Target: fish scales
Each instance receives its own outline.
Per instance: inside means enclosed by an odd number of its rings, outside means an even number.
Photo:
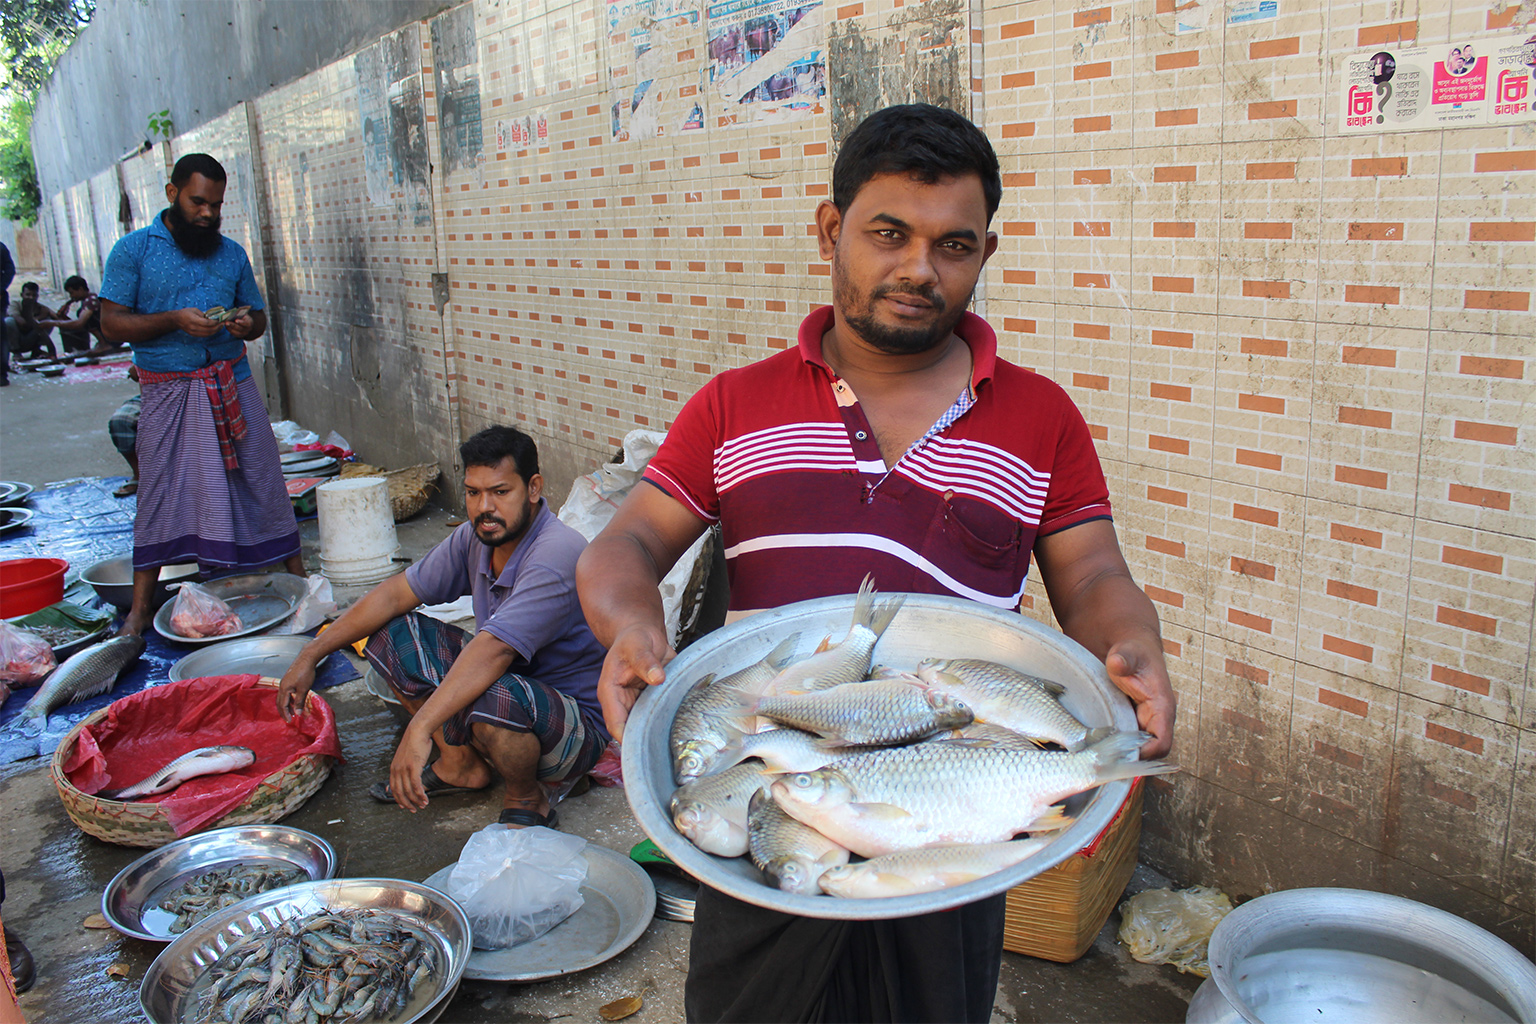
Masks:
[[[787,814],[763,791],[753,795],[750,803],[748,825],[749,852],[753,861],[781,890],[802,895],[817,895],[820,891],[819,879],[830,868],[849,863],[849,851]]]
[[[680,785],[704,775],[721,749],[752,729],[742,714],[743,707],[761,694],[765,685],[776,675],[792,654],[798,636],[791,636],[778,644],[761,660],[722,679],[706,676],[693,686],[678,707],[669,737],[675,781]]]
[[[59,707],[110,691],[123,670],[140,656],[146,646],[143,636],[125,635],[89,647],[71,656],[50,674],[22,711],[15,724],[24,733],[38,733],[46,724],[47,716]]]
[[[864,679],[869,669],[874,649],[879,639],[905,601],[904,594],[880,605],[876,605],[872,577],[866,576],[856,596],[849,632],[841,643],[811,657],[789,665],[767,684],[765,692],[769,694],[783,694],[813,691]]]
[[[1149,737],[1141,733],[1117,733],[1078,753],[1016,750],[1004,747],[958,743],[932,743],[859,754],[814,772],[782,776],[772,786],[773,797],[787,813],[865,858],[935,844],[1000,842],[1060,815],[1050,809],[1055,802],[1112,780],[1177,771],[1176,766],[1160,761],[1138,762],[1135,753]]]
[[[819,881],[821,890],[831,895],[847,898],[879,898],[930,892],[974,881],[1019,863],[1045,847],[1050,840],[1033,838],[998,843],[937,846],[895,852],[852,864],[836,866],[823,873]]]
[[[972,708],[977,720],[1005,728],[1029,737],[1055,743],[1071,751],[1077,750],[1099,737],[1065,708],[1050,687],[1060,690],[1059,686],[999,664],[973,659],[930,660],[920,664],[917,674],[924,683],[965,703]]]
[[[969,724],[974,716],[964,703],[939,693],[898,680],[885,679],[844,684],[810,693],[765,697],[754,706],[757,713],[783,724],[814,732],[827,739],[851,745],[895,744],[922,738],[941,730],[956,728]]]
[[[740,856],[748,852],[747,824],[750,801],[754,793],[766,789],[769,781],[760,763],[747,762],[692,782],[678,789],[670,800],[674,824],[683,835],[704,851],[726,857]]]

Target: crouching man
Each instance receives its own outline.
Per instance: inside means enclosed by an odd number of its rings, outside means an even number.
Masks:
[[[542,785],[580,777],[596,763],[609,740],[595,689],[605,654],[584,620],[574,586],[575,566],[586,540],[559,519],[543,501],[536,446],[528,434],[501,425],[479,432],[460,446],[468,520],[406,571],[379,584],[308,645],[281,680],[277,695],[278,710],[289,720],[300,710],[324,656],[369,636],[364,654],[412,715],[393,760],[388,781],[375,783],[369,794],[413,812],[426,807],[432,796],[486,789],[499,774],[505,787],[501,824],[556,827],[557,816]],[[475,636],[414,611],[420,605],[450,602],[472,594],[476,629]],[[441,757],[428,764],[434,742]]]

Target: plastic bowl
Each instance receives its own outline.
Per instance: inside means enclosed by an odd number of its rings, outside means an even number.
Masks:
[[[0,617],[13,617],[29,614],[63,600],[64,577],[70,565],[66,560],[55,558],[24,558],[0,561]]]
[[[807,917],[871,920],[912,916],[950,909],[1001,893],[1073,856],[1109,825],[1129,792],[1130,782],[1121,779],[1069,798],[1065,808],[1075,820],[1046,846],[1018,864],[981,879],[933,892],[895,897],[849,899],[791,894],[770,886],[748,857],[723,858],[700,851],[673,827],[669,806],[675,788],[668,742],[673,718],[686,692],[708,672],[720,677],[755,663],[789,635],[798,633],[797,658],[809,656],[823,636],[838,642],[848,629],[855,597],[848,595],[801,602],[749,616],[702,638],[681,652],[668,667],[666,681],[643,692],[630,715],[622,751],[625,793],[639,825],[662,852],[689,875],[727,895],[758,906]],[[1082,723],[1124,731],[1138,728],[1131,701],[1112,685],[1102,663],[1074,641],[1021,615],[955,597],[909,594],[874,651],[874,662],[897,668],[913,668],[923,658],[981,657],[1059,682],[1067,689],[1061,701]]]

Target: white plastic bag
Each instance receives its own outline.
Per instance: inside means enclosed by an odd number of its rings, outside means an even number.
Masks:
[[[1209,978],[1208,943],[1213,930],[1233,907],[1228,897],[1215,888],[1197,886],[1182,890],[1156,889],[1143,892],[1126,900],[1120,907],[1123,920],[1117,935],[1138,962],[1157,964],[1170,963],[1183,972]]]
[[[0,685],[18,688],[35,685],[56,668],[56,658],[50,645],[36,634],[0,620]],[[8,689],[0,698],[1,704],[9,693]]]
[[[239,631],[243,625],[239,616],[229,605],[198,584],[188,582],[180,585],[173,607],[170,622],[171,629],[182,637],[211,637],[225,635]]]
[[[338,607],[335,601],[330,580],[322,574],[311,574],[306,579],[307,593],[296,605],[290,616],[270,630],[270,634],[295,634],[307,632],[337,613]]]
[[[485,949],[507,948],[536,938],[566,919],[585,903],[579,891],[587,876],[584,839],[541,827],[516,828],[494,823],[470,837],[449,877],[446,892],[463,906],[471,921],[474,947]]]

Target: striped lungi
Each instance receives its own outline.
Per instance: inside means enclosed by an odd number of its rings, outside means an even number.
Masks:
[[[134,529],[134,565],[137,570],[193,560],[211,567],[262,566],[301,553],[299,532],[282,473],[277,445],[259,391],[251,378],[237,384],[247,430],[234,444],[239,464],[237,470],[226,470],[205,382],[191,379],[144,385],[136,442],[139,471],[138,503]]]
[[[477,700],[448,719],[442,725],[445,741],[458,747],[470,743],[473,722],[534,734],[542,750],[536,774],[539,781],[556,782],[585,774],[600,758],[607,744],[602,732],[586,719],[576,699],[537,680],[509,672],[497,679]],[[429,698],[472,636],[463,630],[414,611],[391,621],[369,639],[363,655],[394,689],[414,701]]]

